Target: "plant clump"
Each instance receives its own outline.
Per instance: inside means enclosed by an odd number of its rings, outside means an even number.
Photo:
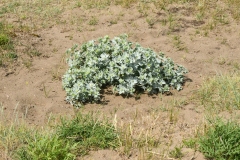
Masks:
[[[147,91],[150,94],[162,93],[167,92],[172,88],[179,90],[181,90],[184,82],[184,75],[188,72],[183,66],[177,65],[169,58],[166,58],[163,53],[157,54],[152,50],[148,48],[144,48],[137,43],[133,43],[127,40],[127,35],[121,35],[123,36],[116,37],[111,40],[108,36],[99,39],[97,42],[92,40],[84,44],[80,47],[77,44],[67,51],[69,55],[68,61],[69,68],[63,77],[63,87],[67,94],[67,101],[76,106],[80,105],[87,102],[96,102],[102,99],[100,92],[102,88],[110,85],[113,86],[113,92],[122,95],[133,95],[139,90]]]
[[[207,131],[201,138],[200,136],[199,145],[199,150],[204,154],[207,159],[212,159],[225,160],[223,159],[234,160],[239,159],[240,155],[240,134],[239,136],[240,130],[240,125],[236,122],[232,121],[224,122],[220,119],[214,124],[212,124],[213,126],[207,130]]]
[[[0,46],[5,45],[9,42],[9,40],[8,36],[4,34],[0,34]]]

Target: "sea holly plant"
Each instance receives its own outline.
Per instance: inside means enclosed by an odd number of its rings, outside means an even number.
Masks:
[[[165,57],[163,53],[156,54],[152,49],[142,47],[140,44],[128,41],[127,34],[111,39],[107,36],[98,39],[98,41],[89,41],[81,46],[75,45],[66,52],[69,56],[68,61],[69,68],[63,77],[63,87],[67,94],[66,100],[76,106],[80,105],[87,102],[96,102],[102,99],[100,92],[104,87],[112,85],[113,92],[122,95],[134,95],[139,90],[147,91],[150,94],[161,93],[168,92],[171,88],[181,90],[184,82],[184,75],[188,72],[183,66],[177,65],[169,58]]]

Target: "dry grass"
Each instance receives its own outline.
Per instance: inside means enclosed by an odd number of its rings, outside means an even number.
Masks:
[[[57,0],[49,1],[51,0],[35,0],[30,2],[25,0],[15,1],[13,0],[9,1],[3,0],[0,4],[3,6],[0,11],[0,16],[6,19],[10,17],[11,21],[17,22],[19,28],[26,31],[32,31],[50,27],[56,24],[63,24],[67,22],[61,20],[61,17],[65,11],[74,8],[79,8],[85,10],[96,8],[105,10],[108,6],[115,5],[119,5],[123,7],[127,7],[136,6],[137,3],[138,8],[140,14],[146,16],[153,13],[160,12],[164,12],[173,16],[181,17],[181,12],[179,16],[178,9],[173,6],[176,4],[183,5],[188,13],[195,14],[196,20],[201,21],[206,21],[205,28],[210,29],[214,29],[216,26],[230,23],[233,19],[238,20],[240,16],[239,10],[238,9],[240,5],[239,1],[235,0],[225,0],[219,1],[216,4],[215,1],[197,0],[188,1],[178,0],[164,1],[166,0],[148,1],[124,0],[116,0],[112,1],[106,0],[101,0],[97,1],[93,0],[85,0],[81,1],[77,0],[73,0],[69,1],[65,0],[61,1]],[[172,24],[175,20],[177,25],[178,19],[173,20],[172,18],[168,18],[168,23],[169,21],[171,27]],[[153,25],[154,21],[151,21],[151,18],[147,18],[150,23],[150,27]],[[66,25],[70,25],[70,20]]]

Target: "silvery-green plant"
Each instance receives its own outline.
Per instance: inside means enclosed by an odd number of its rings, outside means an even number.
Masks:
[[[108,36],[98,39],[98,41],[89,41],[81,46],[75,45],[66,52],[69,54],[68,62],[69,68],[63,77],[63,87],[67,94],[67,101],[76,106],[82,103],[91,102],[96,102],[100,100],[100,90],[105,86],[112,85],[114,93],[117,93],[121,95],[133,95],[138,88],[148,92],[149,94],[158,93],[163,93],[168,91],[172,88],[179,90],[181,90],[184,82],[184,75],[188,72],[183,66],[177,65],[169,58],[166,58],[163,53],[157,54],[152,50],[148,48],[144,48],[137,43],[133,43],[127,40],[127,35],[121,35],[123,36],[116,37],[111,40]]]

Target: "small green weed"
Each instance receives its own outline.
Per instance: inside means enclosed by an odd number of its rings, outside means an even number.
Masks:
[[[118,23],[118,19],[112,19],[109,21],[111,26],[112,25],[113,25]]]
[[[10,40],[8,36],[4,34],[0,34],[0,46],[3,46],[9,43]]]
[[[31,60],[29,59],[27,59],[23,61],[23,65],[28,68],[32,67],[32,65],[33,65]]]
[[[170,157],[177,158],[181,159],[184,155],[182,152],[182,148],[180,147],[176,147],[171,151],[170,151],[169,155],[170,153]]]
[[[240,1],[236,0],[224,0],[228,5],[230,9],[231,14],[234,19],[239,20],[240,16],[240,10],[239,9],[240,5]]]
[[[62,76],[60,72],[61,68],[62,67],[58,67],[58,68],[52,70],[52,80],[61,80]]]
[[[155,24],[156,20],[152,18],[146,18],[146,22],[148,23],[149,27],[149,28],[153,28],[154,24]]]
[[[173,38],[173,42],[175,47],[180,51],[185,50],[187,53],[188,51],[188,50],[183,41],[181,41],[180,36],[175,35]]]
[[[8,52],[10,53],[4,53],[0,54],[0,66],[2,66],[6,64],[10,63],[14,61],[18,58],[17,54],[13,52]]]
[[[98,21],[96,17],[92,17],[89,21],[88,24],[91,25],[97,25],[98,23]]]
[[[189,138],[191,139],[187,139],[183,140],[183,144],[188,148],[196,149],[197,147],[197,139],[193,138]]]
[[[166,10],[167,3],[166,5],[166,2],[168,1],[153,1],[153,3],[156,9],[159,10]]]
[[[33,57],[37,57],[43,54],[36,49],[27,49],[27,55],[32,58]]]
[[[222,160],[226,159],[231,160],[235,160],[240,158],[240,147],[239,143],[240,141],[240,137],[239,133],[240,133],[240,125],[234,122],[224,122],[221,120],[216,120],[215,122],[211,123],[212,126],[210,127],[202,137],[200,137],[199,146],[199,150],[204,154],[207,159],[215,159]]]
[[[52,89],[48,89],[47,91],[47,88],[45,84],[46,83],[42,83],[43,89],[42,89],[44,93],[45,97],[45,98],[49,98],[49,94],[51,90]]]
[[[234,61],[235,62],[231,62],[231,66],[232,65],[234,70],[237,71],[239,71],[240,69],[240,64],[238,62]]]

